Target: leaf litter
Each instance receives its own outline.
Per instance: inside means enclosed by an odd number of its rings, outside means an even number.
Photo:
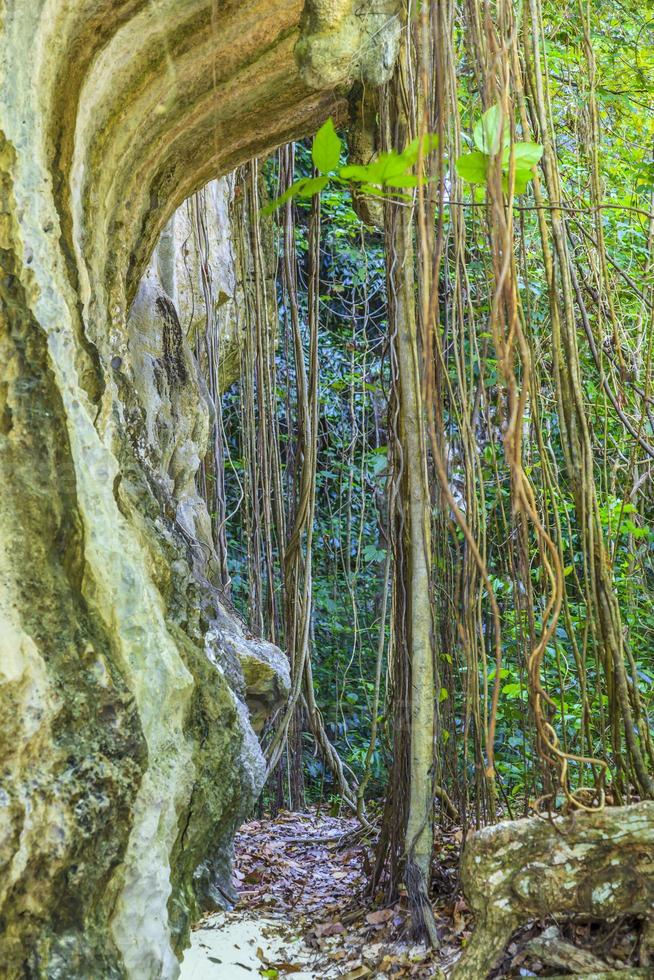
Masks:
[[[241,977],[306,980],[313,978],[349,980],[383,977],[429,979],[446,977],[473,931],[472,914],[458,888],[458,863],[462,837],[461,828],[439,829],[436,841],[434,875],[438,890],[433,907],[441,943],[434,951],[412,941],[406,896],[389,906],[382,895],[369,896],[366,891],[375,840],[366,836],[356,819],[331,816],[314,809],[305,813],[280,812],[274,819],[256,819],[242,826],[235,840],[234,890],[239,896],[234,909],[210,914],[200,922],[193,936],[193,947],[182,964],[181,980],[237,980]],[[552,975],[561,971],[541,959],[545,947],[538,938],[552,923],[536,923],[521,930],[511,942],[493,978]],[[634,923],[626,922],[614,932],[606,965],[614,970],[626,969],[633,953]],[[599,937],[589,924],[562,927],[562,939],[596,947]]]

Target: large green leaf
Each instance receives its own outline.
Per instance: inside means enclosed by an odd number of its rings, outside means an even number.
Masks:
[[[514,194],[519,195],[525,192],[529,182],[533,176],[531,168],[524,169],[515,169],[514,180]],[[509,194],[509,187],[508,174],[504,173],[502,180],[502,185],[505,193]]]
[[[420,178],[414,174],[406,173],[408,174],[402,174],[395,177],[391,177],[386,180],[386,186],[396,188],[410,188],[419,186],[427,183],[426,178]]]
[[[486,182],[487,175],[488,157],[482,152],[475,151],[459,157],[456,162],[456,169],[458,174],[462,179],[474,184],[482,184]]]
[[[401,154],[394,151],[380,154],[367,165],[349,165],[342,168],[339,172],[340,177],[345,180],[374,185],[394,187],[415,187],[420,183],[419,179],[409,172],[417,160],[420,146],[419,139],[414,139]],[[423,153],[428,153],[438,145],[438,137],[434,134],[426,134],[423,138]]]
[[[369,167],[362,165],[349,165],[342,168],[339,173],[342,178],[346,180],[360,182],[368,182],[369,178]]]
[[[394,190],[388,184],[383,187],[376,186],[373,184],[362,184],[359,191],[364,194],[373,196],[388,200],[400,200],[411,201],[412,199],[410,195],[403,193],[399,190]]]
[[[417,137],[409,143],[401,155],[406,162],[407,168],[416,164],[419,155],[420,143],[420,138]],[[439,139],[437,134],[433,133],[427,133],[422,138],[422,148],[423,158],[438,147]]]
[[[372,184],[363,184],[360,189],[361,193],[365,194],[385,198],[389,197],[384,190],[379,187]]]
[[[486,111],[474,127],[473,132],[473,138],[476,146],[483,153],[489,155],[497,153],[502,145],[506,146],[508,142],[508,134],[502,138],[501,128],[506,130],[506,126],[501,126],[501,111],[499,106],[495,105]]]
[[[330,117],[318,131],[313,139],[312,152],[313,163],[322,174],[335,170],[338,166],[340,161],[341,141],[335,131],[333,122]]]
[[[411,167],[402,156],[396,153],[385,153],[380,155],[365,166],[352,165],[344,167],[340,172],[341,178],[380,185],[384,185],[391,182],[391,180],[404,177]]]
[[[289,200],[294,197],[300,194],[307,182],[309,178],[301,178],[293,183],[283,194],[262,208],[262,214],[267,215],[271,214]]]
[[[301,189],[297,192],[300,197],[304,198],[311,197],[315,194],[319,193],[326,185],[329,181],[329,177],[325,176],[306,179]]]
[[[282,195],[271,202],[261,209],[263,215],[269,215],[279,208],[289,200],[297,196],[304,198],[311,197],[315,194],[320,192],[327,184],[330,179],[326,176],[319,176],[321,177],[311,178],[303,177],[294,182]]]
[[[543,146],[532,142],[522,142],[514,144],[514,157],[516,170],[529,169],[537,164],[540,160],[543,154]],[[506,147],[503,153],[503,165],[508,166],[510,155],[510,147]]]
[[[401,154],[394,152],[390,152],[381,154],[368,165],[368,180],[372,183],[384,184],[394,177],[399,177],[403,175],[408,171],[410,166]]]

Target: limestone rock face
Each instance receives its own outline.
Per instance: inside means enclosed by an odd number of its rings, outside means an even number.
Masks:
[[[240,255],[241,243],[235,229],[235,178],[232,174],[217,180],[213,180],[179,207],[162,233],[157,246],[158,265],[162,286],[175,304],[182,327],[191,345],[196,347],[199,335],[206,330],[208,304],[217,339],[220,357],[219,373],[220,389],[225,390],[238,378],[245,320],[243,313],[245,299],[240,274]]]
[[[308,0],[305,6],[302,36],[296,50],[302,78],[315,89],[337,84],[347,77],[353,82],[362,80],[372,85],[380,85],[389,80],[397,57],[400,34],[400,25],[395,0],[377,0],[369,4],[354,0]]]
[[[261,787],[264,766],[246,707],[246,678],[251,682],[256,719],[285,693],[281,656],[251,639],[226,606],[212,578],[208,517],[195,490],[195,474],[206,445],[212,410],[199,378],[185,324],[188,301],[162,241],[153,261],[154,247],[178,206],[210,180],[281,143],[314,130],[328,114],[343,117],[349,83],[372,68],[372,55],[325,75],[311,51],[313,34],[323,50],[332,14],[304,8],[300,0],[0,0],[0,720],[0,973],[12,978],[171,978],[178,975],[178,956],[201,903],[216,903],[228,893],[230,842],[235,827]],[[350,28],[335,10],[338,45]]]

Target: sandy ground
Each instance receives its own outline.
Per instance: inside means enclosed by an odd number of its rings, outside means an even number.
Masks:
[[[322,975],[311,968],[311,961],[315,955],[300,939],[294,936],[291,928],[278,920],[244,918],[242,910],[239,914],[229,913],[217,913],[204,919],[192,934],[192,946],[185,952],[179,980],[240,980],[245,977],[251,980],[261,980],[260,970],[266,970],[266,965],[285,964],[301,965],[303,970],[291,974],[294,980],[314,980]],[[257,955],[257,948],[263,954],[266,964]],[[280,969],[280,978],[285,975]]]

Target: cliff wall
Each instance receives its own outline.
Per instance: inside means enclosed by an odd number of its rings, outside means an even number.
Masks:
[[[173,285],[168,225],[181,203],[208,182],[254,156],[315,129],[327,115],[342,116],[353,81],[381,82],[391,69],[399,28],[393,3],[271,0],[0,0],[0,738],[0,972],[4,978],[175,978],[190,923],[202,904],[220,901],[227,892],[231,836],[261,787],[264,763],[248,715],[243,663],[268,677],[263,712],[284,696],[287,678],[281,653],[248,635],[223,600],[211,571],[209,517],[195,489],[195,475],[207,444],[212,408],[198,373],[186,321],[182,284]]]

